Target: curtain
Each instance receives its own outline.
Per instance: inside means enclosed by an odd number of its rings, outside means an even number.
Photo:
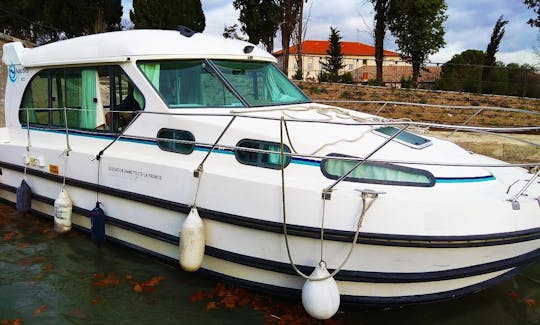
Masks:
[[[97,97],[96,76],[97,74],[95,70],[82,70],[81,101],[81,112],[79,122],[79,127],[86,129],[93,129],[98,126],[96,117],[97,113]]]

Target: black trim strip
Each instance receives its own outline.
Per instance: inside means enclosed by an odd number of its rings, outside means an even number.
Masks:
[[[357,243],[388,246],[403,247],[445,248],[489,246],[516,243],[532,240],[540,239],[540,227],[526,230],[504,233],[468,236],[417,236],[392,234],[360,233]],[[109,195],[139,202],[153,206],[188,214],[190,209],[188,205],[145,195],[86,182],[66,177],[66,184]],[[216,221],[243,227],[281,234],[283,233],[282,223],[256,219],[198,207],[201,217]],[[288,233],[293,236],[309,238],[320,238],[320,228],[292,225],[288,225]],[[329,229],[325,229],[324,239],[343,242],[351,242],[354,237],[354,232]],[[28,168],[26,173],[60,183],[64,179],[60,176],[33,169]],[[0,161],[0,167],[16,171],[23,172],[25,168],[21,166]]]
[[[440,271],[399,273],[397,272],[374,272],[342,270],[333,277],[340,281],[376,283],[412,283],[438,281],[457,279],[489,273],[529,264],[537,260],[540,256],[540,249],[535,250],[521,255],[506,259],[472,266]],[[235,263],[271,271],[285,274],[296,275],[290,264],[252,257],[223,250],[206,245],[205,254],[211,256],[224,260]],[[298,269],[305,274],[311,274],[314,268],[312,267],[297,265]],[[329,269],[330,274],[334,269]]]
[[[533,264],[529,264],[514,269],[496,277],[477,284],[454,290],[436,293],[419,295],[385,297],[369,296],[361,296],[341,295],[341,304],[345,307],[349,306],[378,307],[393,307],[417,304],[438,302],[457,298],[484,290],[500,282],[510,278],[521,272]],[[259,283],[233,277],[210,270],[202,269],[199,272],[210,275],[214,278],[227,282],[233,283],[239,286],[249,289],[290,299],[298,300],[301,296],[301,290]]]

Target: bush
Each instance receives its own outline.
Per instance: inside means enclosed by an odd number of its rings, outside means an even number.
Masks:
[[[293,79],[298,80],[303,80],[303,71],[299,69],[297,69],[295,75],[294,74]]]
[[[369,79],[367,83],[367,85],[374,86],[385,86],[385,83],[383,82],[378,82],[377,79]]]
[[[318,78],[318,82],[328,82],[330,80],[329,75],[328,73],[321,71],[320,71],[317,77]]]
[[[353,76],[351,72],[346,72],[340,76],[340,82],[343,83],[349,84],[353,84],[354,82]]]
[[[407,78],[402,77],[400,81],[401,87],[401,88],[410,89],[414,87],[414,82],[412,78],[412,77]]]
[[[353,98],[353,96],[349,91],[345,91],[341,93],[341,98],[344,99],[349,100]]]

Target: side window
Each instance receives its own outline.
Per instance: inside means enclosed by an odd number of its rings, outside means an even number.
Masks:
[[[263,141],[248,139],[243,139],[238,142],[237,147],[249,148],[255,150],[248,150],[236,149],[235,152],[236,159],[243,164],[273,169],[281,169],[281,154],[280,143]],[[285,156],[284,167],[287,167],[291,160],[291,156]],[[284,145],[284,152],[289,153],[291,152],[288,146]],[[269,152],[262,152],[264,151],[271,151]]]
[[[28,120],[31,125],[53,128],[64,128],[77,129],[116,132],[120,131],[135,115],[134,111],[144,108],[144,100],[120,68],[115,66],[97,67],[42,70],[31,80],[24,93],[20,108],[19,119],[24,126]],[[138,106],[127,105],[130,101],[129,94],[139,95],[138,99],[133,100]],[[115,101],[111,102],[111,96]]]
[[[48,77],[49,73],[45,71],[42,71],[35,76],[24,92],[19,114],[20,121],[25,125],[28,117],[28,122],[31,124],[38,124],[49,125],[49,117],[48,86]]]
[[[161,150],[185,154],[189,154],[193,152],[195,147],[194,141],[195,141],[194,135],[189,131],[169,129],[160,129],[157,135],[158,141],[158,145]],[[169,141],[164,139],[171,139],[175,141]]]
[[[108,89],[113,89],[112,94],[112,104],[109,108],[110,112],[107,115],[107,126],[111,128],[113,131],[118,132],[127,126],[135,116],[138,111],[144,109],[145,105],[145,101],[140,91],[136,88],[134,84],[119,67],[114,67],[110,72],[110,77],[111,81]]]
[[[348,176],[344,178],[344,181],[390,185],[412,186],[425,187],[431,187],[435,185],[435,177],[428,171],[389,163],[373,162],[365,162],[364,164],[354,169]],[[338,179],[349,172],[358,162],[358,160],[342,159],[345,158],[354,158],[340,154],[332,154],[321,161],[321,170],[324,176],[330,179]]]

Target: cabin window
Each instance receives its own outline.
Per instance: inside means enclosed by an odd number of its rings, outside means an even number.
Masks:
[[[302,103],[309,102],[309,100],[274,64],[267,62],[252,62],[236,61],[214,60],[215,64],[244,99],[252,106],[263,106]]]
[[[433,143],[428,139],[407,131],[402,131],[398,136],[393,139],[395,141],[416,149],[421,149],[431,145]],[[396,134],[399,130],[398,128],[391,126],[383,126],[373,130],[374,133],[380,135],[384,137],[389,138]]]
[[[244,106],[238,97],[229,90],[212,69],[208,65],[208,61],[198,60],[169,60],[165,61],[141,61],[137,63],[139,68],[144,74],[170,109],[183,108],[216,107],[240,107]],[[217,60],[212,60],[221,73],[250,106],[260,106],[286,104],[301,103],[309,102],[308,98],[276,67],[271,62],[252,62]]]
[[[144,108],[144,99],[122,70],[116,66],[109,66],[105,67],[96,67],[74,68],[42,70],[30,82],[24,92],[19,115],[20,121],[24,126],[27,121],[34,126],[52,128],[64,128],[116,132],[120,131],[134,116],[136,111]]]
[[[191,132],[182,130],[166,129],[160,129],[157,135],[158,139],[158,145],[161,150],[184,154],[189,154],[193,152],[195,148],[195,143],[194,145],[195,137]],[[170,139],[172,140],[165,140]]]
[[[235,152],[236,159],[243,164],[274,169],[281,169],[281,154],[280,143],[263,141],[248,139],[244,139],[238,142],[237,147],[253,149],[249,150],[236,149]],[[290,156],[285,156],[284,167],[287,167],[291,160]],[[290,148],[284,144],[284,153],[291,153]]]
[[[344,180],[354,182],[379,184],[408,186],[431,187],[435,185],[435,178],[429,171],[397,165],[388,163],[370,162],[366,162],[352,171]],[[332,154],[327,158],[323,159],[321,166],[321,170],[325,177],[332,179],[338,179],[351,170],[358,162],[358,160],[351,160],[339,159],[344,157],[353,158],[339,154]]]
[[[241,107],[243,106],[239,99],[229,91],[221,81],[206,68],[204,62],[200,60],[181,60],[183,61],[139,62],[138,66],[161,96],[167,105],[171,108],[222,107]]]

